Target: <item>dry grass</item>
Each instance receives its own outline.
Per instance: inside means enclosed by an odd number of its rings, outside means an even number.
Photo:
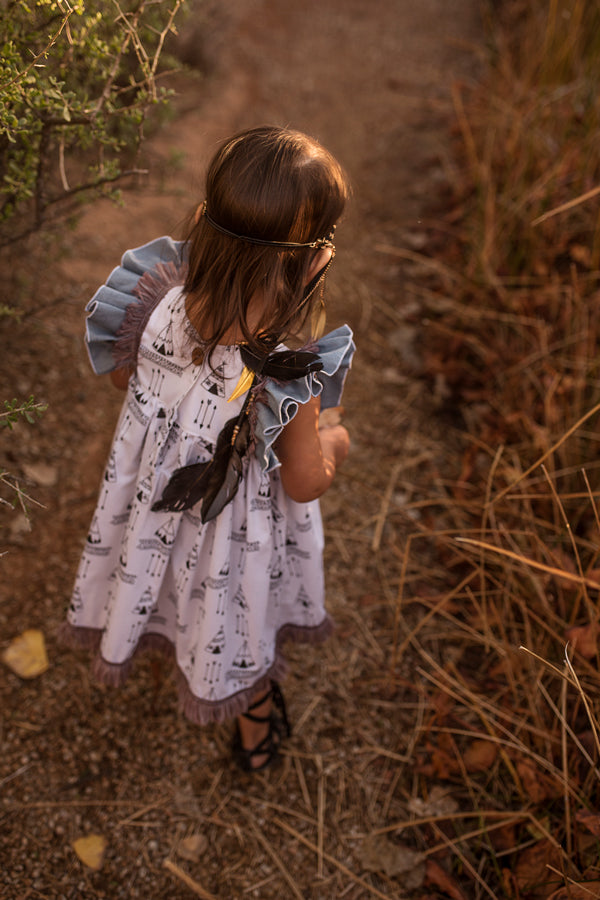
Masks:
[[[414,691],[424,710],[414,745],[419,783],[442,782],[460,802],[460,814],[418,824],[427,842],[454,854],[454,872],[463,874],[477,898],[600,897],[598,804],[600,800],[598,593],[600,589],[600,483],[598,462],[600,271],[599,185],[600,181],[600,14],[595,3],[517,2],[504,4],[487,83],[454,94],[465,174],[447,222],[456,238],[431,270],[426,341],[427,371],[461,420],[463,453],[458,476],[441,485],[443,497],[430,500],[429,524],[398,548],[403,564],[396,609],[392,677],[401,683],[395,666],[411,650],[417,657]],[[422,547],[433,541],[450,578],[435,593],[421,561]],[[426,607],[415,625],[407,626],[407,613]]]

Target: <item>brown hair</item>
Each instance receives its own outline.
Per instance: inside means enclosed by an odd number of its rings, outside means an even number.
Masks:
[[[206,178],[206,208],[214,222],[234,233],[264,240],[304,243],[327,237],[341,216],[349,191],[341,166],[319,143],[302,133],[284,128],[262,126],[238,134],[223,144],[210,163]],[[312,302],[302,306],[304,287],[317,249],[307,247],[293,250],[253,244],[225,234],[211,227],[204,216],[199,216],[190,229],[187,240],[188,273],[185,285],[187,313],[210,354],[230,327],[237,325],[244,339],[255,349],[260,350],[259,334],[267,333],[282,338],[301,326],[311,311]],[[250,329],[248,317],[251,300],[260,292],[261,314],[259,324]]]

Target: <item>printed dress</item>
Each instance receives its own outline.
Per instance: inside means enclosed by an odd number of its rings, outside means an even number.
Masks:
[[[139,650],[153,646],[173,652],[178,672],[180,696],[186,716],[198,723],[229,718],[245,710],[251,697],[284,669],[280,646],[286,640],[317,641],[329,634],[331,623],[325,610],[322,559],[323,535],[318,501],[297,504],[287,496],[281,484],[273,443],[302,403],[321,393],[323,406],[337,405],[354,348],[351,332],[346,326],[324,337],[317,347],[324,369],[284,386],[267,381],[256,409],[254,428],[255,449],[244,462],[244,476],[236,495],[215,518],[202,525],[198,504],[183,512],[151,511],[175,469],[212,458],[217,437],[225,422],[240,412],[245,396],[229,401],[244,367],[237,346],[219,346],[209,363],[193,363],[194,334],[185,312],[180,256],[182,247],[165,238],[128,253],[89,305],[88,348],[95,371],[105,371],[117,361],[135,363],[105,471],[98,503],[85,544],[64,629],[70,641],[98,649],[93,672],[105,683],[120,684],[127,676],[132,659]]]

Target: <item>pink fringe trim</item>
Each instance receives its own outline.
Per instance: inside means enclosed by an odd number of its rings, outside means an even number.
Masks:
[[[282,626],[277,635],[275,660],[269,670],[249,687],[221,701],[213,702],[204,700],[193,693],[183,672],[176,666],[179,706],[185,716],[195,724],[204,725],[214,722],[223,723],[245,712],[254,696],[260,691],[269,687],[270,680],[282,680],[287,670],[287,665],[282,653],[282,646],[289,641],[312,644],[321,643],[329,637],[334,627],[331,618],[327,615],[321,624],[311,628],[289,624]],[[149,633],[142,636],[132,657],[120,664],[113,664],[103,659],[99,652],[102,631],[98,629],[76,627],[65,621],[58,629],[58,638],[65,645],[94,652],[96,655],[92,663],[92,674],[98,682],[114,687],[121,687],[129,676],[133,660],[141,653],[152,651],[160,652],[175,662],[175,652],[172,642],[162,635]]]
[[[186,266],[169,262],[158,264],[151,270],[144,273],[139,279],[133,292],[138,299],[127,306],[123,321],[117,332],[117,338],[113,351],[116,367],[136,367],[137,358],[141,336],[153,311],[169,290],[178,286],[183,286],[186,275]]]

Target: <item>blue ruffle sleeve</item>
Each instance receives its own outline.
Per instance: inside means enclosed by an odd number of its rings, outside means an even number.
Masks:
[[[137,299],[134,292],[140,277],[161,263],[181,264],[182,260],[183,243],[175,241],[166,235],[135,249],[127,251],[122,257],[121,264],[112,271],[105,284],[100,287],[86,306],[86,343],[91,364],[95,374],[103,374],[115,369],[113,349],[128,306]]]
[[[348,325],[343,325],[322,337],[318,342],[316,350],[323,364],[323,369],[295,381],[283,384],[267,379],[264,390],[264,401],[256,403],[257,419],[254,426],[255,453],[263,471],[269,471],[278,466],[279,462],[273,449],[273,445],[285,426],[296,414],[300,405],[307,403],[312,397],[321,396],[321,409],[339,406],[347,373],[350,367],[355,349],[352,332]]]

